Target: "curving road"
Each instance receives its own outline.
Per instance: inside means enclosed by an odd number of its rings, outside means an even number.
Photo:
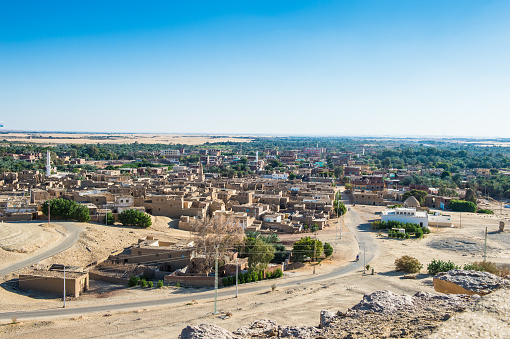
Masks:
[[[0,313],[0,321],[7,321],[15,317],[20,320],[75,316],[92,313],[123,311],[154,307],[177,305],[188,302],[192,299],[197,300],[211,300],[214,296],[214,291],[200,292],[192,295],[174,296],[168,298],[115,304],[75,307],[71,305],[66,308],[49,309],[29,311],[8,312]],[[350,231],[354,233],[358,243],[365,244],[366,255],[365,262],[368,264],[379,252],[378,246],[368,231],[370,224],[364,222],[355,208],[349,206],[350,210],[345,217],[345,225]],[[278,287],[293,287],[304,284],[314,283],[322,281],[333,280],[351,272],[363,269],[364,259],[363,254],[363,246],[361,246],[359,262],[354,261],[347,265],[329,273],[310,276],[306,278],[291,278],[287,281],[279,282]],[[239,295],[247,294],[256,292],[267,291],[268,286],[256,283],[255,284],[239,285]],[[235,287],[222,288],[218,290],[218,298],[230,298],[235,296]]]
[[[73,222],[56,222],[53,223],[63,227],[66,229],[67,233],[62,241],[57,245],[42,253],[12,264],[4,268],[0,269],[0,276],[2,276],[13,272],[17,270],[36,263],[40,261],[64,251],[69,248],[76,243],[82,230],[82,228],[78,226]]]

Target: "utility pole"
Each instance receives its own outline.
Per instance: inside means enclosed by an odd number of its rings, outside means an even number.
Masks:
[[[218,246],[216,246],[215,265],[215,286],[214,305],[214,313],[212,314],[218,314],[217,307],[218,289]]]
[[[460,227],[459,227],[461,230],[462,226],[462,212],[460,212]]]
[[[486,261],[487,245],[487,228],[486,226],[485,234],[485,238],[484,253],[484,262]]]
[[[238,258],[236,258],[236,299],[238,296]]]
[[[50,222],[50,216],[51,204],[51,200],[49,200],[48,203],[48,225]]]
[[[366,272],[366,246],[364,242],[363,244],[364,249],[363,262],[363,271],[365,275]]]
[[[335,247],[334,252],[336,255],[337,251],[338,234],[338,229],[340,225],[339,208],[338,199],[337,201],[337,218],[338,220],[336,229],[335,242]]]
[[[63,297],[63,308],[67,307],[66,306],[66,280],[65,265],[64,266],[64,276]]]
[[[315,262],[317,258],[316,253],[316,246],[317,236],[317,232],[315,228],[314,231],[315,229],[315,233],[314,250],[314,260]],[[316,262],[313,267],[313,273],[315,276],[315,270]]]

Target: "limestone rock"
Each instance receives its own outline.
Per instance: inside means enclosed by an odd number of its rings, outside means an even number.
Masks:
[[[390,313],[403,308],[412,308],[414,304],[414,297],[407,295],[399,295],[387,290],[383,290],[374,292],[368,295],[364,295],[363,300],[351,308],[354,310],[381,313]]]
[[[206,324],[201,324],[199,325],[190,325],[183,329],[180,334],[179,339],[240,339],[240,337],[234,335],[230,332],[216,325]]]
[[[324,310],[322,310],[320,314],[320,323],[319,328],[323,329],[325,327],[331,323],[335,318],[335,314],[332,312]]]
[[[315,327],[306,327],[290,326],[286,326],[284,325],[279,327],[280,333],[279,338],[291,338],[310,339],[314,339],[321,336],[321,330]]]
[[[276,322],[271,320],[263,319],[255,321],[249,325],[238,328],[237,330],[232,333],[243,336],[252,336],[254,335],[259,336],[263,334],[269,336],[278,334],[278,327]]]
[[[475,294],[484,295],[502,287],[506,284],[505,280],[493,274],[487,272],[467,270],[450,270],[452,271],[439,273],[433,278],[434,289],[438,292],[449,294],[466,294],[471,295]]]

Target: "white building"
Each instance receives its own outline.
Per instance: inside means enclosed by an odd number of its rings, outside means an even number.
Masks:
[[[428,227],[428,215],[426,211],[417,211],[416,208],[396,208],[394,209],[387,209],[383,211],[381,217],[381,221],[396,221],[406,223],[414,223],[419,225],[422,227]]]

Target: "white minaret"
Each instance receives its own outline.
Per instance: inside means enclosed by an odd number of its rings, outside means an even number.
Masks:
[[[50,176],[51,172],[50,154],[50,153],[49,149],[48,151],[47,149],[46,161],[47,159],[46,164],[46,176]]]
[[[257,163],[259,160],[258,153],[260,152],[256,151],[256,159]]]

